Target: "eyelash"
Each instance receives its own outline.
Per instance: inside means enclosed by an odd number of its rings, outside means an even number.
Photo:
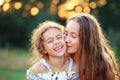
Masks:
[[[72,35],[73,38],[77,38],[77,36],[76,35]]]
[[[48,41],[46,42],[49,43],[50,43],[54,40],[50,40]]]
[[[71,35],[73,38],[77,38],[77,36]],[[69,35],[67,34],[69,33],[65,33],[65,36]]]
[[[58,37],[56,38],[58,39],[62,39],[64,37],[60,36]]]
[[[58,40],[64,38],[62,36],[58,36],[57,38]],[[47,41],[47,43],[52,43],[53,41],[54,40],[51,40]]]

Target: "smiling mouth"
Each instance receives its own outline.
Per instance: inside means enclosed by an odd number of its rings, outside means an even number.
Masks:
[[[63,50],[63,47],[61,46],[54,48],[55,51],[59,53],[60,52]]]

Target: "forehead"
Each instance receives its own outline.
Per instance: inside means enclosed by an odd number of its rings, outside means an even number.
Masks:
[[[70,32],[79,33],[80,27],[80,26],[77,21],[71,20],[67,23],[66,27],[66,31]]]
[[[56,35],[61,34],[62,34],[61,30],[57,28],[50,28],[46,30],[43,34],[43,38],[45,39],[56,36]]]

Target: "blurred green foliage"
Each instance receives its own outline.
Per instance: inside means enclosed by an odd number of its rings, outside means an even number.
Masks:
[[[0,49],[0,56],[1,54],[0,59],[0,79],[3,80],[27,80],[26,74],[26,70],[30,67],[28,64],[28,53],[27,55],[28,52],[24,50],[22,50],[18,49],[20,50],[16,49],[12,50],[6,49]]]

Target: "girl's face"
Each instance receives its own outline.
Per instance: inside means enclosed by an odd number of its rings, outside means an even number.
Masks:
[[[62,34],[60,30],[56,28],[52,28],[48,29],[45,33],[44,31],[43,37],[44,41],[43,40],[44,50],[47,54],[48,52],[49,57],[52,56],[56,57],[54,56],[60,56],[64,55],[64,54],[66,50],[66,46],[63,35]]]
[[[79,28],[80,28],[79,24],[75,21],[74,20],[70,20],[67,24],[66,29],[66,35],[65,39],[67,47],[67,53],[78,53],[80,46],[79,33]]]

